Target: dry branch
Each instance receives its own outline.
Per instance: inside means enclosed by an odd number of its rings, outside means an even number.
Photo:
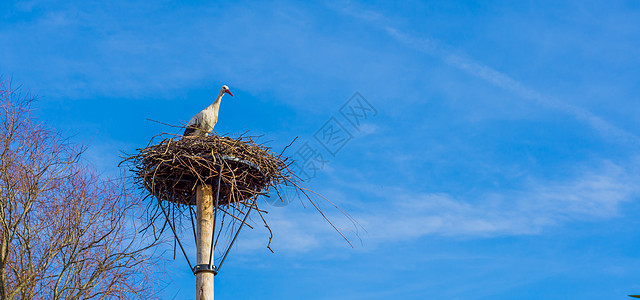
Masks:
[[[163,134],[154,137],[146,147],[138,150],[138,154],[127,157],[122,161],[129,164],[139,185],[158,201],[152,203],[148,210],[151,214],[150,220],[157,219],[158,207],[164,201],[171,205],[170,211],[186,212],[188,206],[195,204],[195,192],[198,185],[207,184],[212,186],[215,200],[219,182],[219,197],[215,212],[220,211],[215,245],[221,236],[228,238],[230,233],[242,222],[242,217],[253,204],[253,209],[257,210],[270,233],[269,248],[272,235],[271,229],[261,214],[268,212],[257,207],[254,198],[271,192],[271,197],[277,197],[285,203],[292,199],[282,199],[284,188],[295,189],[298,197],[311,203],[340,235],[344,237],[322,212],[319,207],[309,195],[317,194],[302,186],[302,180],[289,169],[290,159],[281,153],[277,154],[265,145],[256,143],[253,138],[245,133],[235,138],[215,135],[204,137],[185,137]],[[174,224],[180,220],[167,220],[173,223],[173,228],[179,227]],[[189,216],[187,212],[180,216]]]

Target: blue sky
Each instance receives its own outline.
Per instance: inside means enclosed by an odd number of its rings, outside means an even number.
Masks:
[[[337,211],[327,210],[330,217],[353,239],[355,248],[350,248],[314,210],[295,202],[283,207],[266,205],[275,235],[272,254],[266,249],[267,233],[260,228],[244,231],[215,283],[219,299],[592,299],[628,299],[627,294],[640,292],[639,156],[640,140],[640,4],[635,1],[578,1],[406,2],[395,4],[384,1],[287,2],[129,1],[33,1],[0,2],[0,74],[38,95],[37,114],[43,121],[72,136],[75,142],[90,144],[86,159],[105,174],[117,174],[120,151],[132,152],[160,132],[173,130],[146,119],[175,124],[183,123],[211,102],[222,84],[227,84],[236,97],[223,100],[217,132],[234,134],[250,130],[278,151],[298,135],[301,143],[306,141],[329,160],[307,184],[348,211],[365,228],[354,238],[349,223]],[[165,298],[191,299],[195,280],[181,258],[167,263]],[[354,136],[334,157],[321,146],[313,135],[333,116]],[[356,128],[345,121],[339,109],[357,91],[378,111]]]

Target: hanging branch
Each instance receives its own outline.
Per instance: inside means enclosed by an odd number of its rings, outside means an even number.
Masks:
[[[281,153],[274,153],[270,147],[255,142],[253,137],[246,132],[235,138],[214,135],[206,137],[183,137],[170,134],[163,134],[153,137],[146,147],[138,150],[138,154],[125,158],[121,164],[128,163],[138,184],[146,190],[147,194],[158,200],[149,202],[148,214],[149,226],[156,232],[154,221],[163,220],[161,232],[168,223],[173,231],[179,230],[175,223],[182,218],[189,218],[188,208],[195,203],[195,187],[204,184],[210,185],[216,190],[220,181],[218,206],[214,209],[222,214],[216,229],[215,245],[221,235],[229,239],[236,226],[245,225],[252,227],[244,221],[248,212],[252,209],[256,210],[270,234],[267,248],[273,252],[270,245],[274,234],[262,214],[268,211],[259,208],[253,198],[262,195],[266,195],[268,190],[273,190],[280,201],[287,201],[285,189],[294,189],[297,197],[304,203],[310,203],[333,228],[351,245],[349,241],[321,210],[314,197],[318,197],[326,201],[343,213],[349,220],[356,224],[350,216],[325,198],[303,186],[303,180],[289,169],[290,159]],[[172,214],[171,218],[159,218],[163,208],[162,202],[166,202],[166,206]]]

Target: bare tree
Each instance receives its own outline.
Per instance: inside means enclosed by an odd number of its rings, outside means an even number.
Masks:
[[[152,298],[153,284],[150,280],[151,268],[157,262],[153,253],[154,240],[138,234],[134,213],[139,211],[139,201],[126,187],[123,179],[103,180],[79,159],[85,148],[72,145],[57,133],[36,120],[31,113],[32,98],[13,90],[0,80],[0,299],[143,299]]]

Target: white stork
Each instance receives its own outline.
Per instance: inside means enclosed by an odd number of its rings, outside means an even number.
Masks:
[[[229,88],[225,85],[223,85],[215,101],[209,106],[191,118],[187,125],[187,127],[184,132],[183,136],[208,136],[213,129],[217,122],[218,118],[218,114],[222,97],[226,93],[230,94],[233,98],[233,94],[229,90]]]

